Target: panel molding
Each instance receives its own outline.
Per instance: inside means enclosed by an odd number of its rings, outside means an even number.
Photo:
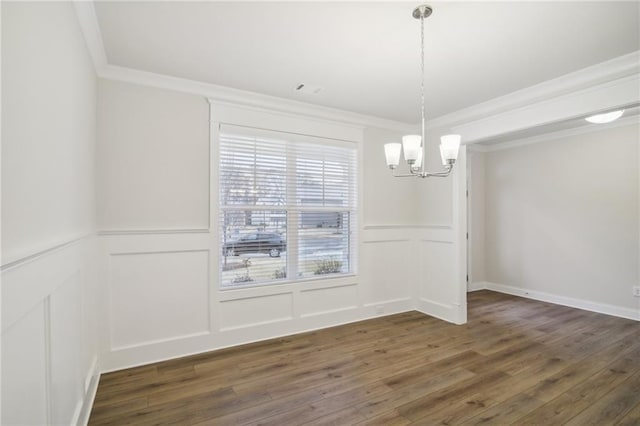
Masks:
[[[379,293],[388,296],[382,300],[365,300],[366,295],[363,291],[365,285],[362,274],[345,276],[329,279],[316,279],[278,285],[233,289],[218,289],[214,270],[209,275],[210,296],[209,300],[211,332],[207,334],[184,335],[116,348],[103,346],[100,361],[101,372],[112,371],[193,354],[295,334],[380,316],[380,309],[387,315],[414,310],[414,301],[411,295],[394,297],[395,291]],[[106,263],[120,253],[127,253],[135,257],[136,252],[153,253],[209,250],[209,262],[216,262],[215,250],[210,250],[211,236],[189,233],[158,234],[147,233],[138,235],[101,235],[97,237],[101,252],[100,256],[104,280],[111,280]],[[279,295],[289,295],[291,312],[283,312],[282,318],[266,318],[277,314],[273,306],[284,306],[281,299],[265,311],[265,320],[237,325],[228,317],[226,322],[221,316],[221,308],[225,305],[244,300],[248,302],[256,298],[267,298]],[[305,308],[316,292],[327,292],[323,298],[325,302],[318,312],[310,312]],[[395,244],[406,245],[407,249],[415,242],[417,233],[410,228],[403,229],[403,241]],[[367,230],[369,238],[384,239],[386,234],[394,230]],[[331,302],[332,294],[342,294],[339,289],[350,289],[347,301],[337,298],[335,303]],[[102,322],[103,334],[110,335],[111,323],[107,320]],[[374,252],[385,246],[384,241],[372,245]],[[305,295],[309,300],[301,304]],[[443,230],[439,226],[436,231]]]
[[[200,233],[208,234],[212,232],[209,228],[177,228],[173,229],[167,228],[165,229],[123,229],[101,230],[97,232],[97,235],[102,236],[108,236],[112,235],[116,236],[131,235],[152,235],[175,234],[202,234]]]
[[[81,246],[94,244],[91,239],[93,233],[68,241],[14,262],[0,273],[2,281],[2,332],[27,313],[36,305],[48,297],[73,274],[77,273],[87,260],[87,255]]]
[[[394,229],[452,229],[452,225],[427,224],[367,224],[363,226],[363,230],[371,230]]]
[[[116,346],[111,345],[111,350],[115,352],[133,349],[150,346],[159,345],[166,343],[188,339],[196,338],[212,334],[210,330],[205,331],[182,334],[178,336],[175,336],[157,339],[142,341],[141,342],[128,345]]]
[[[340,308],[326,310],[308,313],[304,313],[300,315],[300,318],[307,318],[320,316],[331,315],[339,313],[346,311],[350,311],[355,310],[359,307],[356,305],[351,305],[353,306],[348,306]]]
[[[5,265],[2,271],[2,338],[20,329],[24,339],[34,339],[43,342],[43,351],[37,362],[45,368],[42,382],[37,384],[44,390],[46,422],[52,424],[58,422],[82,423],[82,408],[92,406],[91,381],[86,379],[98,374],[97,348],[86,342],[82,335],[86,332],[82,326],[96,310],[92,307],[84,307],[85,300],[84,295],[92,291],[94,276],[91,272],[95,256],[96,241],[92,232],[44,249]],[[41,327],[22,330],[21,326],[35,310],[41,310]],[[64,323],[68,310],[62,306],[76,306],[77,312],[73,316],[77,329],[70,331]],[[76,360],[66,364],[59,361],[67,358],[69,350]],[[66,331],[73,332],[75,337],[71,342],[66,342]],[[69,399],[63,401],[54,397],[54,391],[58,395],[68,395]],[[13,384],[3,381],[3,387],[9,393]],[[54,312],[53,302],[59,308]],[[54,363],[54,355],[58,361]]]
[[[0,272],[4,272],[12,269],[21,267],[30,262],[37,261],[42,258],[45,257],[54,252],[62,250],[70,246],[95,235],[96,234],[92,232],[78,235],[62,241],[62,242],[51,244],[44,248],[36,250],[26,254],[24,254],[9,260],[2,264],[0,268]],[[3,262],[5,259],[3,255]]]
[[[155,249],[148,247],[140,247],[137,251],[130,247],[118,247],[108,252],[106,260],[107,264],[108,302],[108,324],[109,348],[111,352],[154,345],[203,336],[211,333],[211,313],[212,307],[210,302],[211,282],[210,250],[202,248],[188,248],[178,247],[174,249],[166,246]],[[187,274],[191,279],[187,278],[185,283],[191,284],[188,294],[177,288],[165,288],[169,293],[163,295],[176,298],[187,296],[196,297],[191,301],[199,303],[191,307],[192,310],[205,308],[198,311],[190,318],[183,316],[179,307],[172,311],[176,319],[181,319],[184,323],[171,323],[176,325],[171,332],[161,336],[149,335],[148,321],[139,326],[137,332],[141,336],[147,331],[146,339],[126,330],[120,323],[120,317],[116,319],[116,311],[125,305],[124,314],[132,315],[131,321],[135,322],[134,309],[128,298],[122,299],[123,296],[140,297],[142,291],[154,295],[154,283],[148,281],[143,272],[149,273],[149,265],[159,266],[158,261],[176,269],[169,269],[164,271],[172,279],[179,279],[181,273]],[[120,260],[118,263],[129,280],[133,279],[132,293],[126,293],[128,286],[122,286],[116,280],[115,271],[116,259]],[[146,315],[155,315],[157,320],[167,317],[162,313],[151,310],[154,305],[147,302],[146,308],[150,310]],[[185,268],[177,259],[186,262],[188,258],[193,269]],[[203,318],[207,318],[203,324],[199,323]],[[206,294],[200,294],[203,288]],[[157,300],[164,302],[162,297]],[[135,341],[127,341],[131,339],[138,339]],[[197,271],[199,275],[192,275]]]
[[[401,298],[385,300],[374,302],[369,302],[362,305],[365,307],[372,307],[374,308],[380,306],[391,305],[406,302],[410,302],[413,300],[409,297],[405,297],[407,298]]]
[[[98,357],[95,356],[85,382],[85,397],[81,402],[80,408],[72,423],[76,425],[88,425],[89,419],[97,391],[100,378],[101,375],[99,370]]]

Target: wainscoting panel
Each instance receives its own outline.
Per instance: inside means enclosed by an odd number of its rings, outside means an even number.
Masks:
[[[220,303],[220,319],[221,331],[227,331],[236,329],[262,325],[293,319],[293,296],[291,292],[277,294],[240,298],[232,300],[227,300]]]
[[[1,424],[85,424],[98,381],[97,312],[93,265],[95,258],[95,236],[88,235],[14,261],[2,267],[2,413]]]
[[[48,424],[48,378],[47,365],[48,361],[47,338],[45,315],[45,304],[41,302],[18,321],[2,333],[2,416],[1,423],[8,425],[18,424],[41,425]]]
[[[307,317],[338,312],[358,308],[359,302],[357,284],[328,287],[323,288],[304,290],[300,292],[298,303],[301,317]]]
[[[146,252],[136,253],[111,253],[109,273],[110,307],[109,311],[111,348],[115,350],[210,332],[209,319],[209,250],[195,250]]]
[[[452,261],[454,248],[451,242],[420,240],[420,264],[419,276],[421,283],[419,290],[419,294],[422,299],[440,301],[453,301],[455,296],[453,285],[455,271],[453,269],[454,265]]]
[[[82,298],[81,277],[79,271],[73,275],[50,296],[50,342],[51,364],[51,424],[69,424],[76,418],[81,407],[82,397],[84,393],[84,372],[78,367],[82,365],[83,344],[82,339]]]
[[[418,262],[419,267],[417,273],[418,280],[417,299],[418,310],[427,314],[450,322],[459,323],[466,323],[466,284],[460,281],[464,274],[457,270],[459,260],[456,255],[459,248],[456,243],[456,234],[451,227],[440,226],[423,229],[418,240]]]
[[[87,254],[93,241],[92,237],[84,237],[39,253],[14,262],[2,267],[2,326],[3,330],[18,320],[35,306],[51,294],[72,275],[87,263]]]
[[[370,305],[382,303],[390,300],[407,299],[411,297],[411,261],[412,255],[411,251],[412,245],[409,239],[403,240],[380,241],[370,240],[365,242],[362,247],[362,257],[361,266],[364,285],[363,291],[365,304]]]
[[[108,301],[102,326],[104,335],[112,339],[103,349],[100,360],[104,372],[307,331],[419,308],[424,312],[452,321],[456,309],[445,287],[453,286],[452,263],[447,257],[453,254],[453,232],[449,226],[434,226],[381,225],[364,227],[361,234],[357,275],[322,278],[282,284],[222,290],[218,288],[218,253],[215,233],[185,230],[111,232],[99,234],[101,273],[105,281],[103,298]],[[441,296],[446,302],[444,311],[439,304]]]

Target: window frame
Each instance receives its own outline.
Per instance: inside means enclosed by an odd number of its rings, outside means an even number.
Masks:
[[[222,293],[254,288],[267,288],[276,286],[293,285],[309,282],[328,281],[331,286],[338,285],[344,280],[351,281],[358,276],[359,258],[362,252],[362,183],[363,179],[362,156],[362,128],[348,128],[348,138],[342,138],[330,128],[322,134],[318,135],[296,132],[294,126],[286,126],[279,128],[268,129],[243,123],[214,121],[215,111],[212,103],[210,150],[211,163],[210,178],[211,194],[210,229],[216,236],[212,239],[214,246],[212,251],[213,265],[216,272],[216,289]],[[336,145],[352,148],[354,152],[353,162],[356,170],[351,177],[352,201],[348,207],[334,206],[306,206],[302,203],[297,203],[295,191],[286,191],[287,206],[275,205],[236,206],[245,210],[245,206],[252,210],[275,210],[284,211],[287,219],[286,235],[287,243],[286,271],[292,278],[268,280],[232,285],[222,283],[221,240],[221,232],[220,216],[223,209],[220,196],[221,182],[220,176],[221,126],[238,127],[282,136],[291,135],[291,143],[287,143],[287,170],[296,169],[296,155],[289,155],[296,150],[295,145],[304,144],[304,139],[309,139],[314,143],[321,145]],[[348,272],[313,276],[298,277],[298,260],[299,218],[305,212],[323,212],[346,213],[350,215],[348,242],[348,250],[349,268]],[[287,187],[297,187],[297,183],[292,185],[288,182]],[[229,210],[236,207],[228,204]]]

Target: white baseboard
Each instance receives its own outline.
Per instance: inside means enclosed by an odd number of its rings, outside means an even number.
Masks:
[[[460,307],[455,305],[442,303],[420,297],[418,300],[417,307],[418,311],[427,315],[449,322],[456,324],[464,324],[466,321],[466,312],[462,313]]]
[[[498,292],[527,298],[551,303],[585,310],[610,315],[633,320],[640,321],[640,309],[636,310],[628,308],[579,299],[571,298],[533,290],[520,288],[506,285],[489,282],[484,283],[486,289]]]
[[[468,284],[467,288],[467,292],[472,292],[480,290],[484,290],[488,288],[487,286],[489,283],[483,281],[479,281],[477,282],[473,282]]]
[[[401,298],[369,303],[353,308],[335,310],[314,315],[261,323],[250,326],[217,331],[206,335],[190,336],[110,351],[100,361],[102,373],[106,373],[192,355],[213,351],[230,347],[289,336],[365,320],[414,310],[412,298]]]
[[[82,402],[81,408],[78,414],[75,424],[79,426],[87,426],[97,391],[100,378],[100,372],[98,367],[97,356],[93,362],[85,385],[87,389],[84,395],[84,399]]]

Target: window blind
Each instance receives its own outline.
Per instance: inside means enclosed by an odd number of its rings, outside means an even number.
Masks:
[[[354,143],[234,126],[221,126],[219,141],[219,218],[221,249],[220,282],[222,288],[282,282],[310,278],[324,278],[354,272],[355,265],[357,201],[357,149]]]

